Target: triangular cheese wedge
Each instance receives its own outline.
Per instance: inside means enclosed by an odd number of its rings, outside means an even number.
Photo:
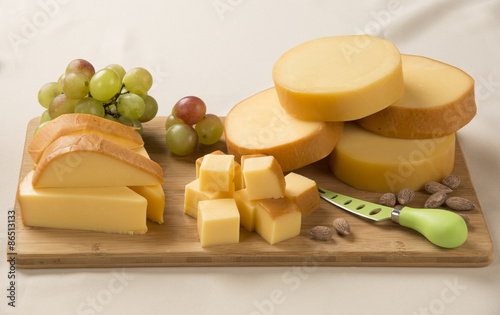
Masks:
[[[19,201],[22,218],[24,225],[54,228],[98,231],[125,234],[143,234],[147,233],[146,216],[147,200],[127,187],[91,187],[69,188],[34,188],[31,183],[34,174],[32,170],[20,183],[18,188],[17,199]]]
[[[163,183],[163,175],[162,168],[155,162],[133,151],[107,140],[91,134],[61,136],[47,147],[34,171],[33,180],[33,186],[37,188],[48,187],[86,187],[133,186],[158,185]]]
[[[93,134],[130,149],[138,148],[144,145],[141,135],[132,127],[126,126],[120,123],[92,115],[86,114],[64,114],[47,123],[41,128],[37,132],[34,136],[28,147],[28,152],[36,165],[45,149],[54,141],[60,137],[65,135],[82,134]]]

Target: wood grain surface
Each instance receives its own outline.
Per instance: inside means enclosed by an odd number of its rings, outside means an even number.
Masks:
[[[165,117],[158,117],[144,125],[145,146],[151,157],[163,167],[165,182],[163,186],[166,198],[165,215],[165,224],[161,225],[148,221],[148,232],[144,235],[123,235],[84,231],[29,227],[23,225],[19,205],[16,201],[16,241],[14,253],[17,257],[17,267],[26,268],[103,267],[140,266],[261,266],[294,265],[329,266],[422,266],[471,267],[488,266],[493,260],[493,245],[460,145],[457,140],[455,169],[453,173],[461,177],[462,185],[452,194],[470,199],[477,205],[476,209],[465,213],[470,217],[469,235],[464,245],[454,249],[445,249],[433,245],[417,232],[388,221],[376,222],[350,214],[322,200],[320,208],[303,220],[300,236],[272,246],[254,232],[250,233],[241,227],[240,243],[236,244],[202,248],[199,242],[195,220],[183,213],[184,186],[195,179],[195,161],[197,157],[216,150],[227,151],[223,139],[214,145],[201,147],[195,154],[185,157],[176,157],[169,152],[164,142],[165,131],[164,127]],[[326,158],[313,164],[295,171],[316,181],[320,187],[372,202],[378,202],[381,194],[358,190],[341,183],[331,174]],[[318,224],[331,226],[333,219],[343,217],[350,223],[352,234],[344,238],[335,234],[330,242],[315,241],[308,238],[307,231]],[[38,117],[29,122],[20,174],[20,180],[33,168],[33,163],[25,150],[37,125]],[[409,206],[422,207],[427,196],[426,192],[417,192],[416,197]]]

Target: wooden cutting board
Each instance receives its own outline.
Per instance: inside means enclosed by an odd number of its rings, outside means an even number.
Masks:
[[[354,215],[337,208],[322,200],[320,208],[303,220],[300,236],[271,246],[257,234],[241,229],[239,244],[202,248],[199,243],[196,220],[183,213],[184,186],[195,179],[195,161],[197,157],[216,150],[227,151],[222,139],[217,144],[199,149],[195,154],[185,157],[176,157],[169,152],[164,142],[165,131],[164,127],[165,117],[158,117],[144,125],[144,138],[150,157],[161,165],[164,171],[165,182],[163,186],[166,198],[165,215],[165,224],[161,225],[149,221],[147,235],[122,235],[84,231],[29,227],[23,225],[19,205],[15,204],[15,248],[8,254],[16,256],[18,268],[152,266],[247,266],[251,265],[266,266],[286,265],[365,266],[444,266],[467,267],[489,265],[493,260],[493,244],[459,143],[457,142],[455,169],[453,173],[461,177],[462,185],[452,194],[470,199],[476,204],[477,208],[466,213],[470,218],[469,236],[465,244],[456,249],[445,249],[434,246],[418,233],[388,221],[374,222]],[[358,190],[341,183],[329,171],[327,160],[325,159],[295,171],[316,181],[318,186],[347,195],[377,203],[381,194]],[[307,238],[307,231],[317,225],[331,225],[333,220],[342,217],[350,223],[352,234],[346,237],[334,235],[331,241],[319,242]],[[29,122],[20,174],[20,178],[24,177],[34,166],[26,150],[38,121],[36,117]],[[421,207],[428,195],[424,192],[419,192],[410,206]]]

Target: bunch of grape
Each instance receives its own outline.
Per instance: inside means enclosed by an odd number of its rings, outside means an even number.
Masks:
[[[138,67],[125,71],[123,67],[117,64],[112,64],[96,72],[93,65],[88,61],[81,59],[76,59],[69,63],[64,74],[55,82],[46,83],[38,92],[38,101],[46,110],[42,115],[37,130],[45,123],[61,115],[71,113],[83,113],[90,114],[119,122],[125,125],[135,127],[142,135],[142,122],[147,122],[156,116],[158,109],[158,105],[155,99],[147,94],[152,85],[153,80],[151,74],[145,69]]]
[[[221,137],[223,133],[223,125],[219,117],[213,114],[206,114],[206,104],[199,98],[195,96],[188,96],[179,100],[174,106],[172,110],[172,114],[168,116],[165,126],[166,130],[166,142],[167,146],[174,154],[182,156],[193,153],[197,148],[199,143],[206,145],[211,145],[216,143]]]

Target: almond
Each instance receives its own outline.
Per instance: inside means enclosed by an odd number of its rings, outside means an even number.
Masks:
[[[430,196],[425,202],[424,207],[427,208],[436,208],[441,206],[445,201],[447,197],[447,194],[443,191],[438,191]]]
[[[473,202],[465,198],[459,197],[451,197],[446,200],[446,205],[452,209],[454,210],[461,211],[466,211],[475,209],[475,206]]]
[[[326,241],[330,240],[333,234],[333,233],[332,229],[326,226],[318,226],[314,227],[308,231],[308,235],[311,239],[321,241]]]
[[[449,175],[442,180],[442,184],[443,184],[453,190],[457,188],[460,184],[461,180],[460,179],[457,175]]]
[[[386,206],[390,207],[394,207],[396,204],[396,198],[395,194],[391,193],[384,193],[380,198],[380,204]]]
[[[342,218],[338,218],[333,221],[333,226],[339,235],[344,236],[351,234],[351,232],[349,224],[346,220]]]
[[[451,190],[449,187],[437,182],[429,182],[425,184],[425,189],[428,193],[433,194],[439,191],[443,191],[446,193],[452,192],[452,188]]]
[[[413,200],[415,196],[415,192],[412,190],[408,188],[403,188],[398,194],[397,199],[400,205],[406,205],[408,204]]]

